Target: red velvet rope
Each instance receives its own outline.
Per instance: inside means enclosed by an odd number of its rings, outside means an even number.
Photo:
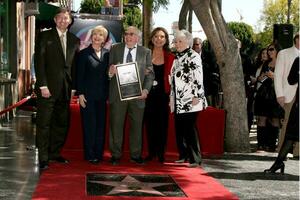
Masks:
[[[28,96],[19,101],[12,105],[8,107],[1,111],[0,112],[0,116],[13,109],[23,104],[29,100],[29,99],[33,97],[33,95],[29,96]]]

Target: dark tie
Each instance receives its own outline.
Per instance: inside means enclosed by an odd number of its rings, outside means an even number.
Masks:
[[[128,63],[133,61],[131,52],[133,48],[129,48],[129,49],[126,59],[127,64]]]

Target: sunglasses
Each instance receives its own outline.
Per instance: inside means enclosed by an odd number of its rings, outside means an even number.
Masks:
[[[268,51],[274,51],[276,49],[274,48],[269,48]]]

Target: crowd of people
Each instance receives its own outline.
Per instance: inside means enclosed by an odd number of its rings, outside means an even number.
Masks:
[[[293,39],[293,46],[285,49],[280,49],[279,44],[275,42],[260,50],[257,56],[255,64],[255,69],[254,73],[250,73],[248,81],[251,87],[253,92],[249,92],[247,96],[248,100],[248,116],[252,114],[255,116],[257,127],[257,150],[272,152],[279,151],[278,156],[271,168],[264,171],[266,173],[275,173],[278,169],[282,173],[284,173],[284,164],[283,162],[286,158],[288,153],[292,153],[294,158],[299,159],[299,112],[298,101],[299,63],[299,34],[296,34]],[[250,127],[254,120],[249,122]]]
[[[119,164],[123,154],[122,150],[125,121],[127,114],[130,122],[129,138],[130,142],[130,161],[139,164],[156,159],[163,164],[165,160],[165,154],[167,139],[169,114],[174,112],[175,131],[178,156],[177,163],[189,162],[188,167],[197,167],[201,165],[201,155],[196,122],[199,111],[204,110],[208,105],[218,107],[218,100],[221,89],[218,68],[213,53],[203,50],[201,38],[193,38],[191,33],[185,30],[180,30],[175,33],[173,43],[175,52],[171,52],[168,31],[162,27],[157,27],[151,32],[148,48],[139,45],[141,33],[137,27],[130,26],[125,29],[123,42],[112,45],[110,51],[104,47],[110,32],[103,26],[96,26],[91,31],[91,44],[79,52],[79,39],[67,30],[71,22],[70,13],[65,8],[60,8],[54,18],[56,28],[39,33],[35,50],[35,60],[37,105],[37,144],[40,169],[48,169],[50,161],[65,163],[70,162],[60,154],[65,140],[69,124],[69,102],[74,93],[70,90],[74,89],[78,95],[83,129],[84,159],[93,164],[97,164],[103,160],[105,137],[107,107],[109,111],[110,131],[108,140],[111,156],[110,161],[114,166]],[[253,121],[251,115],[256,116],[257,122],[257,132],[258,150],[276,151],[282,118],[286,124],[289,118],[286,112],[294,116],[295,109],[299,109],[295,99],[297,84],[290,87],[288,74],[295,59],[299,53],[299,35],[295,36],[293,49],[286,53],[280,51],[275,43],[269,45],[258,54],[254,72],[248,74],[245,83],[251,85],[253,92],[247,94],[249,126],[250,128]],[[138,82],[137,87],[125,87],[120,85],[118,67],[128,63],[136,63]],[[284,168],[283,157],[296,139],[287,136],[296,129],[289,122],[287,132],[280,155],[273,167],[265,172],[271,172]],[[142,136],[143,124],[146,129],[148,148],[148,154],[146,158],[142,158]],[[125,99],[119,97],[128,93],[137,93],[134,97]],[[291,71],[295,72],[294,65]]]

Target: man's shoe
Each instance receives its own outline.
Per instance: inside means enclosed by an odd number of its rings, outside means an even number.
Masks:
[[[90,162],[90,163],[95,165],[99,164],[100,160],[98,159],[92,159],[88,161]]]
[[[137,157],[139,158],[131,158],[131,160],[129,161],[134,162],[138,164],[144,164],[144,161],[142,157]]]
[[[52,161],[61,163],[65,163],[65,164],[69,163],[69,161],[63,157],[62,156],[58,156],[60,157],[57,157],[53,159],[50,160]]]
[[[120,159],[113,157],[111,157],[110,161],[112,165],[118,165],[120,163]]]
[[[153,160],[153,156],[149,155],[145,158],[145,161],[152,161]]]
[[[186,159],[184,158],[182,159],[180,159],[173,162],[177,163],[182,163],[186,162]]]
[[[48,162],[46,161],[40,161],[39,166],[40,171],[41,170],[45,170],[49,168]]]
[[[195,168],[200,166],[200,164],[198,163],[191,163],[187,166],[190,168]]]

